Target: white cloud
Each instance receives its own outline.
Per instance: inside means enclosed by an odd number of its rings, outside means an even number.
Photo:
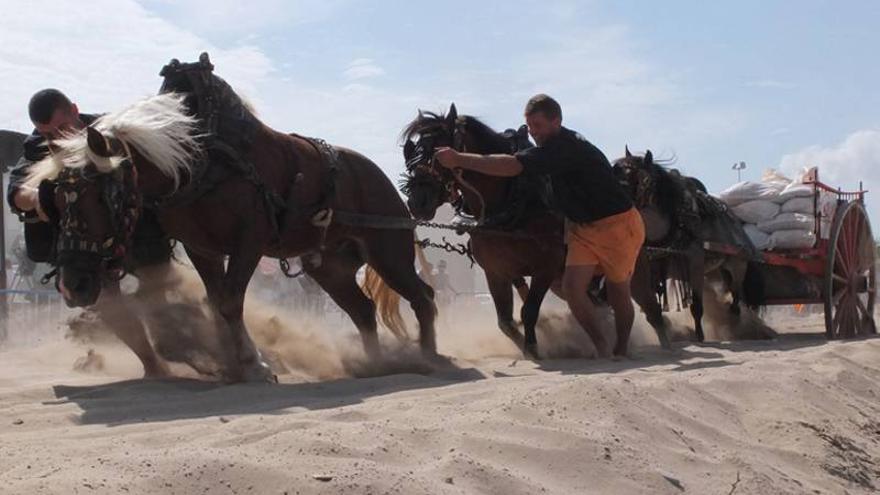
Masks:
[[[157,72],[174,56],[184,61],[195,61],[201,51],[208,51],[225,79],[248,95],[255,94],[258,84],[273,72],[272,65],[268,58],[256,48],[241,46],[230,49],[222,49],[151,14],[133,1],[96,0],[88,2],[42,1],[0,6],[0,30],[3,34],[3,42],[0,46],[0,78],[3,82],[3,89],[0,93],[0,123],[19,130],[29,131],[32,127],[27,118],[26,103],[36,90],[46,87],[55,87],[67,93],[84,112],[102,112],[116,109],[136,99],[156,92],[161,82]]]
[[[498,130],[522,124],[522,108],[527,98],[538,91],[553,94],[563,103],[567,124],[585,133],[614,158],[627,142],[635,149],[667,149],[674,144],[683,159],[683,151],[744,128],[746,119],[741,109],[708,108],[691,100],[676,73],[647,59],[629,27],[614,25],[584,29],[576,25],[532,36],[528,44],[521,45],[511,63],[461,58],[454,51],[449,59],[438,60],[438,70],[407,73],[388,71],[377,60],[401,63],[415,56],[411,50],[396,54],[374,47],[366,47],[376,58],[358,58],[344,65],[340,76],[329,63],[325,73],[304,72],[289,60],[276,66],[261,50],[242,42],[222,49],[191,31],[229,32],[246,41],[280,26],[278,19],[306,22],[329,14],[325,9],[313,16],[297,17],[310,0],[296,0],[290,10],[271,0],[244,13],[238,3],[198,1],[180,4],[155,0],[144,1],[150,10],[135,2],[102,0],[88,3],[52,2],[4,7],[2,12],[15,14],[0,17],[0,31],[7,42],[0,46],[0,76],[5,84],[0,96],[0,117],[7,126],[29,131],[25,106],[30,95],[39,88],[53,85],[69,93],[84,111],[109,111],[157,90],[160,80],[156,72],[172,57],[193,61],[203,49],[210,52],[218,73],[254,102],[261,118],[276,129],[320,136],[334,143],[357,149],[380,164],[393,179],[404,168],[397,138],[404,125],[414,117],[416,109],[443,110],[454,100],[462,113],[483,117]],[[366,52],[359,47],[349,57]],[[572,7],[560,4],[562,13]]]
[[[749,81],[744,84],[747,87],[759,88],[772,89],[792,89],[796,86],[793,83],[785,82],[772,79],[763,79],[761,80]]]
[[[861,180],[870,193],[866,195],[870,215],[877,221],[880,217],[880,129],[866,129],[852,133],[839,144],[830,147],[815,145],[785,156],[781,159],[779,167],[783,171],[794,176],[804,167],[818,166],[821,181],[833,187],[839,187],[844,190],[855,190]],[[880,233],[879,229],[874,233]]]
[[[347,0],[265,0],[244,2],[239,0],[188,0],[184,1],[166,0],[140,0],[141,4],[152,10],[161,11],[172,18],[184,21],[180,27],[205,35],[221,34],[254,37],[256,31],[294,28],[299,25],[321,21],[331,16],[340,7],[345,4]]]
[[[365,58],[360,58],[350,63],[344,72],[345,77],[350,80],[355,80],[372,78],[384,75],[386,71],[371,59]]]

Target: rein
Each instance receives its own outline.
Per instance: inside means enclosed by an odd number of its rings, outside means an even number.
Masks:
[[[460,188],[471,193],[477,200],[479,204],[479,214],[476,219],[478,224],[484,224],[486,212],[486,200],[480,191],[464,178],[462,169],[456,169],[451,172],[452,182],[441,173],[442,169],[434,155],[433,141],[429,153],[431,157],[428,165],[419,164],[414,166],[413,169],[422,169],[443,184],[450,197],[450,202],[455,203],[462,195]],[[466,121],[464,117],[457,117],[452,136],[452,149],[459,152],[467,153],[467,147],[465,143],[466,129]]]

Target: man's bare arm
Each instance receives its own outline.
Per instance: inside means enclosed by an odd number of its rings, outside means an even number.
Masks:
[[[516,176],[522,173],[523,169],[522,165],[514,156],[501,154],[493,155],[482,155],[466,153],[460,153],[454,150],[447,148],[436,150],[435,156],[442,165],[447,168],[459,168],[473,171],[487,175],[501,177],[511,177]]]

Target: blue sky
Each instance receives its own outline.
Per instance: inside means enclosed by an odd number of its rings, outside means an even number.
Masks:
[[[0,96],[0,127],[27,128],[24,106],[30,93],[43,86],[60,86],[87,110],[110,111],[158,88],[157,70],[172,57],[193,60],[202,49],[211,52],[219,73],[255,102],[262,118],[279,129],[318,135],[365,152],[393,176],[402,170],[396,135],[418,109],[442,110],[455,100],[460,112],[479,116],[498,129],[520,125],[523,102],[535,92],[547,92],[561,100],[568,126],[583,133],[612,158],[621,155],[627,142],[633,150],[651,149],[663,156],[676,156],[680,167],[719,191],[736,180],[731,163],[747,161],[746,177],[757,179],[765,168],[780,166],[791,174],[805,164],[819,164],[823,177],[835,185],[850,186],[861,180],[880,187],[880,67],[873,52],[880,44],[880,2],[780,1],[699,2],[695,1],[463,2],[309,0],[232,2],[224,0],[168,1],[23,2],[0,0],[0,76],[8,87]],[[49,21],[42,12],[59,13]],[[880,214],[871,200],[873,217]]]

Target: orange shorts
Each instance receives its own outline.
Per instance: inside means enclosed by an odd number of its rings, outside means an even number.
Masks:
[[[568,223],[566,238],[568,246],[566,261],[566,266],[597,266],[606,276],[609,281],[617,283],[626,281],[632,276],[639,253],[645,239],[645,233],[643,221],[637,209],[633,208],[628,211],[588,223],[579,224],[575,223]]]

